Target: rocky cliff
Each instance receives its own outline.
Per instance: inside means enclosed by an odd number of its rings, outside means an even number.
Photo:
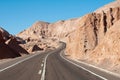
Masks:
[[[85,60],[92,63],[96,65],[110,70],[119,72],[120,66],[119,53],[120,51],[119,46],[119,37],[120,29],[119,31],[120,23],[120,5],[116,5],[120,3],[120,1],[116,1],[112,3],[106,6],[99,9],[95,12],[84,16],[85,17],[82,17],[83,22],[79,22],[84,24],[80,25],[78,29],[68,35],[67,39],[67,43],[66,54],[70,56],[71,58],[76,59],[80,59]],[[112,7],[109,5],[115,6],[111,8]]]
[[[90,53],[87,59],[89,61],[95,64],[97,64],[101,67],[108,68],[106,69],[114,70],[120,72],[120,71],[116,69],[120,69],[120,52],[119,54],[120,50],[119,48],[120,46],[120,20],[118,21],[112,26],[111,27],[104,37],[100,44]]]
[[[69,36],[67,42],[68,46],[67,51],[67,53],[71,55],[73,57],[71,54],[73,54],[74,53],[74,56],[76,54],[76,55],[75,59],[77,57],[79,58],[81,54],[86,56],[86,54],[95,49],[96,46],[99,45],[99,42],[100,44],[109,29],[120,19],[120,7],[115,7],[117,8],[109,8],[109,10],[105,13],[104,11],[100,13],[93,13],[86,15],[83,17],[82,18],[83,22],[79,22],[84,24],[80,25],[80,27],[69,35],[67,36]],[[74,44],[75,50],[74,49],[72,45],[73,44]],[[78,50],[78,52],[76,52],[77,51],[77,49],[76,48],[78,48]],[[74,52],[74,50],[75,52],[75,54]]]

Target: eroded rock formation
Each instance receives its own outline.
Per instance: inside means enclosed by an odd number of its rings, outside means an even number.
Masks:
[[[22,56],[17,52],[16,53],[15,49],[13,49],[6,44],[5,42],[9,39],[10,39],[11,35],[5,30],[2,28],[0,28],[0,59],[11,58]]]

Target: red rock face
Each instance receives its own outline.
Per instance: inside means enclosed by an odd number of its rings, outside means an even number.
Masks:
[[[17,41],[15,37],[11,37],[10,39],[6,41],[6,44],[16,52],[20,54],[29,54],[25,49],[20,46],[18,41]]]
[[[0,43],[4,42],[4,41],[1,31],[0,34]]]
[[[20,54],[15,51],[6,44],[5,45],[5,40],[3,39],[3,35],[1,31],[0,32],[0,59],[10,58],[14,58],[15,57],[22,56]]]
[[[13,58],[21,56],[20,54],[14,51],[14,50],[4,43],[0,43],[0,59],[2,59]]]
[[[39,45],[36,45],[32,46],[29,50],[29,52],[40,51],[44,50],[44,48],[41,48],[37,46]]]
[[[19,43],[14,36],[10,35],[7,31],[2,28],[0,28],[0,59],[11,58],[17,57],[21,56],[21,53],[27,54],[26,53],[28,54],[29,53],[20,46],[19,47]]]
[[[0,27],[0,33],[4,41],[8,40],[11,36],[7,31]]]

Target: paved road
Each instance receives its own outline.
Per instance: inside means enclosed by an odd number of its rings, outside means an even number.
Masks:
[[[116,77],[106,73],[93,68],[76,62],[66,59],[63,54],[64,49],[66,45],[63,43],[61,43],[61,46],[57,49],[53,51],[43,52],[45,53],[39,53],[39,52],[33,55],[31,55],[21,58],[19,58],[9,62],[2,65],[0,65],[0,80],[120,80],[120,79]]]

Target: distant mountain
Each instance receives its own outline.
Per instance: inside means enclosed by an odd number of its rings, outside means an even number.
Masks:
[[[31,27],[23,31],[16,35],[19,37],[23,38],[25,40],[29,39],[27,38],[32,39],[39,39],[43,37],[45,37],[49,23],[47,22],[37,21],[39,22],[34,23]]]
[[[55,48],[57,45],[56,41],[52,40],[53,39],[48,39],[49,35],[50,37],[48,27],[50,26],[47,26],[51,23],[40,21],[38,21],[36,22],[29,28],[23,31],[16,35],[18,37],[23,39],[23,41],[24,39],[26,44],[22,45],[20,45],[26,49],[24,50],[26,50],[30,53],[34,51],[38,49],[39,50],[44,51],[48,49],[48,48],[51,49]],[[33,48],[37,48],[34,50],[33,49]]]

